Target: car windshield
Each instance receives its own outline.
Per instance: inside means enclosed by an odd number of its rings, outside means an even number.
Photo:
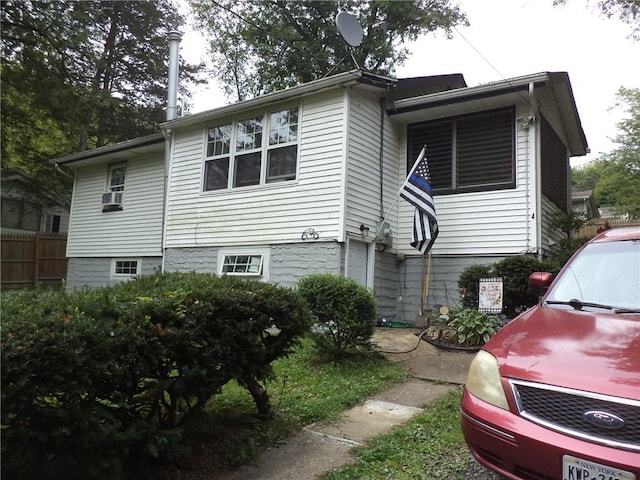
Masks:
[[[578,256],[573,259],[568,268],[563,273],[545,299],[548,304],[562,303],[572,301],[571,306],[582,303],[604,305],[622,309],[636,310],[640,309],[640,240],[628,240],[588,244]]]

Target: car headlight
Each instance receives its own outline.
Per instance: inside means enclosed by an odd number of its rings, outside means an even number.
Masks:
[[[476,355],[471,364],[469,370],[466,384],[466,388],[471,394],[484,401],[501,408],[508,410],[508,404],[501,381],[497,359],[491,354],[481,349]]]

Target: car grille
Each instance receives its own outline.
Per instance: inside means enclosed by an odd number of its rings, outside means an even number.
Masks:
[[[592,442],[629,450],[640,451],[640,401],[630,400],[540,384],[512,380],[510,382],[516,401],[520,415],[547,428]],[[624,425],[613,427],[594,424],[586,420],[584,414],[587,412],[604,412],[624,420]]]

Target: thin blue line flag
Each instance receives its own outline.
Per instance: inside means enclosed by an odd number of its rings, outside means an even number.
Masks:
[[[415,207],[411,245],[418,250],[424,255],[430,250],[437,237],[439,232],[433,198],[432,190],[425,145],[421,151],[402,187],[399,195]]]

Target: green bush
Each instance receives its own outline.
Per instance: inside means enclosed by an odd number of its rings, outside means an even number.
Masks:
[[[482,278],[487,278],[493,276],[493,269],[492,265],[478,264],[465,268],[462,272],[458,280],[458,286],[462,291],[462,304],[463,308],[472,309],[477,309],[479,304],[479,280]]]
[[[369,346],[374,329],[376,315],[375,302],[373,295],[364,287],[352,279],[329,274],[314,274],[300,280],[298,284],[298,290],[309,306],[316,320],[311,335],[318,350],[333,359],[338,359],[362,345]]]
[[[2,363],[2,478],[120,478],[142,459],[151,458],[167,461],[184,453],[188,438],[185,431],[209,398],[233,377],[250,389],[260,413],[269,414],[269,396],[261,383],[271,374],[271,362],[288,353],[296,341],[310,329],[311,315],[304,301],[295,291],[264,283],[202,274],[173,274],[147,276],[115,287],[66,295],[61,292],[3,294]]]
[[[499,325],[497,319],[493,316],[475,310],[465,309],[452,314],[453,318],[448,322],[447,326],[455,330],[455,335],[457,339],[458,343],[468,346],[480,346],[487,342],[499,329]]]
[[[557,271],[557,264],[538,260],[535,256],[527,255],[519,255],[506,258],[496,263],[486,265],[478,264],[466,268],[461,274],[458,281],[458,285],[464,292],[462,303],[463,308],[472,309],[478,309],[479,289],[479,278],[498,277],[503,278],[503,294],[504,298],[502,313],[509,317],[514,317],[521,311],[537,303],[540,292],[534,290],[530,287],[528,278],[530,274],[536,271]]]

